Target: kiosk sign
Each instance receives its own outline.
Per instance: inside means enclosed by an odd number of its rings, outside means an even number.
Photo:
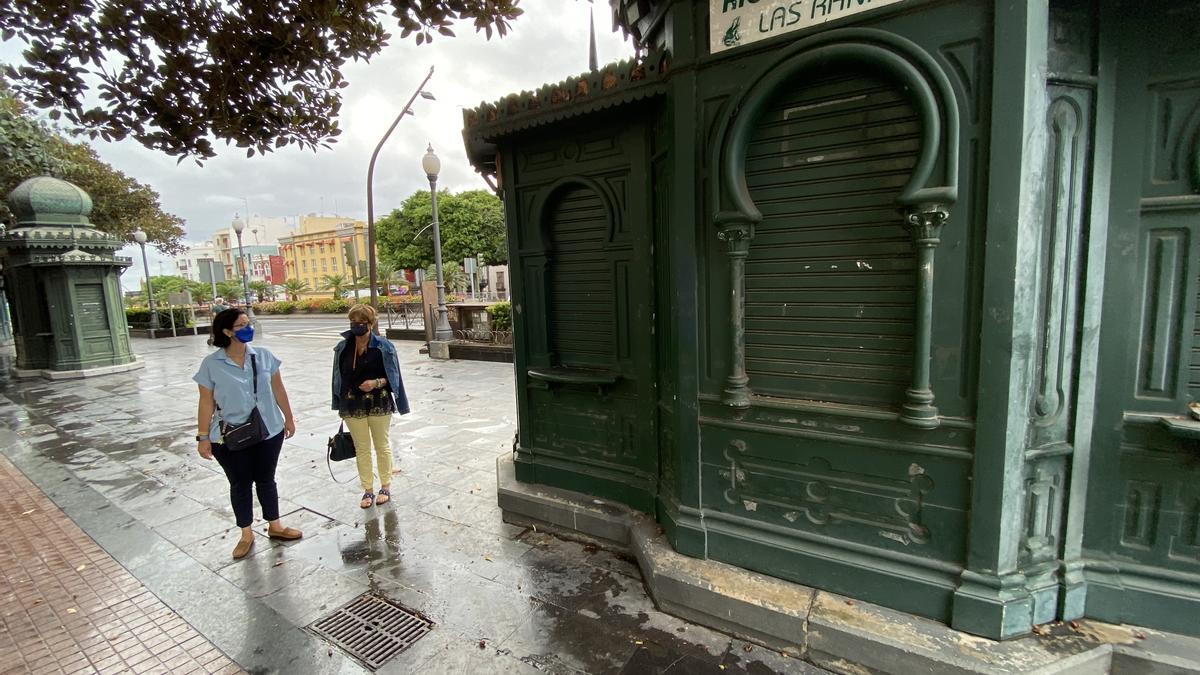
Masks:
[[[715,53],[755,42],[785,33],[818,25],[899,2],[904,0],[710,0],[710,52]]]

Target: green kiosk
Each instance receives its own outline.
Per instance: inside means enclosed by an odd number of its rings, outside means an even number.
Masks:
[[[71,379],[132,370],[145,365],[132,353],[118,277],[133,261],[115,255],[125,242],[94,228],[88,219],[93,204],[88,194],[71,183],[47,176],[26,179],[7,198],[14,222],[0,235],[0,259],[3,265],[4,287],[11,306],[16,353],[15,374],[19,377],[43,377],[51,379]]]
[[[520,484],[564,490],[645,514],[675,551],[936,620],[966,633],[1000,640],[1027,635],[1040,623],[1087,618],[1200,636],[1200,47],[1200,3],[943,0],[612,0],[616,22],[638,45],[638,57],[466,111],[463,132],[470,159],[505,198],[512,277],[519,428],[510,467]]]

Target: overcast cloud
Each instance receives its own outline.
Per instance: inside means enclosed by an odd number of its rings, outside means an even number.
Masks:
[[[463,109],[587,71],[589,4],[570,0],[527,0],[520,4],[525,11],[506,38],[487,40],[468,24],[456,26],[457,38],[438,37],[431,45],[416,46],[411,39],[401,40],[395,27],[392,44],[370,62],[348,65],[343,72],[351,84],[345,89],[340,124],[343,132],[332,150],[308,151],[289,149],[251,158],[232,145],[200,167],[148,150],[132,139],[116,143],[94,142],[93,146],[107,163],[158,190],[164,209],[186,219],[187,241],[201,242],[229,224],[237,212],[269,216],[294,216],[312,213],[336,214],[366,219],[365,178],[371,151],[432,64],[436,70],[426,89],[434,93],[437,101],[416,99],[413,115],[401,122],[380,154],[374,177],[375,214],[388,213],[414,191],[429,188],[419,163],[429,142],[443,161],[439,185],[454,191],[487,187],[467,161],[461,134]],[[613,31],[607,3],[595,4],[598,52],[601,64],[629,57],[634,49]],[[122,254],[134,257],[137,264],[123,275],[123,287],[138,288],[143,275],[140,254],[128,247]],[[151,274],[172,273],[170,261],[149,249]],[[19,57],[19,40],[5,43],[0,51],[7,62]]]

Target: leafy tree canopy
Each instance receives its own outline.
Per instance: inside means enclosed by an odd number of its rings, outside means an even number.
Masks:
[[[439,229],[442,242],[443,262],[448,266],[461,264],[463,259],[480,254],[486,264],[506,264],[508,259],[502,202],[492,193],[482,190],[473,190],[454,194],[444,190],[438,193]],[[405,200],[400,208],[376,222],[376,238],[380,257],[395,266],[408,269],[424,268],[434,262],[431,198],[428,191],[418,191]]]
[[[452,22],[472,19],[476,30],[505,36],[510,22],[522,13],[517,0],[243,0],[233,3],[210,0],[92,0],[84,2],[47,2],[43,0],[14,0],[0,3],[0,37],[25,41],[25,65],[9,65],[6,74],[28,100],[94,135],[113,141],[132,136],[144,145],[173,156],[203,158],[215,156],[212,140],[233,142],[250,156],[293,144],[312,149],[332,143],[340,132],[337,122],[345,80],[340,70],[348,60],[370,59],[392,38],[384,26],[388,12],[405,38],[413,34],[418,45],[438,34],[452,36]]]
[[[20,101],[0,84],[0,221],[7,221],[11,215],[2,199],[25,179],[40,175],[50,175],[76,184],[91,195],[94,207],[90,218],[96,228],[130,241],[132,232],[140,228],[160,251],[171,255],[183,252],[183,220],[162,210],[157,192],[100,160],[95,151],[86,144],[73,141],[35,119]]]

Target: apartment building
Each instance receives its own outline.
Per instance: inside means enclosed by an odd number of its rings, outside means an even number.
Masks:
[[[310,214],[298,218],[298,232],[279,238],[279,249],[286,277],[300,279],[307,283],[310,290],[306,295],[329,295],[323,288],[325,276],[341,275],[350,280],[367,276],[368,270],[366,224],[362,221],[340,216],[320,216]]]

